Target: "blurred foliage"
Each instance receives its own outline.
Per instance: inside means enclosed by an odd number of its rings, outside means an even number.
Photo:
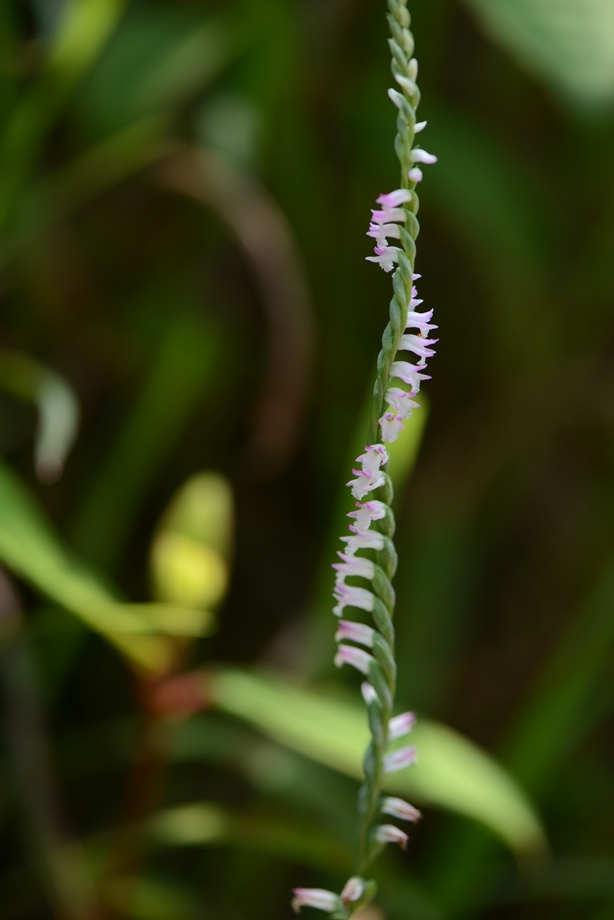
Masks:
[[[336,0],[8,0],[0,6],[0,678],[4,716],[0,797],[0,903],[3,920],[256,920],[287,917],[293,883],[339,888],[351,870],[355,799],[365,727],[355,677],[332,669],[331,564],[351,501],[344,486],[367,429],[369,389],[389,296],[389,279],[364,262],[366,221],[374,196],[397,185],[383,3]],[[614,378],[612,373],[614,204],[614,12],[610,0],[413,0],[412,10],[429,147],[440,157],[423,182],[419,260],[421,294],[436,313],[441,337],[423,405],[393,453],[400,566],[397,574],[400,706],[418,709],[419,766],[395,777],[396,786],[425,809],[406,854],[387,852],[377,866],[380,904],[387,920],[607,919],[614,916],[614,810],[611,664],[614,652]]]

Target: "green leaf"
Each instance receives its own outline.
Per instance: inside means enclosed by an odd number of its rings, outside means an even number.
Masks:
[[[519,855],[544,850],[546,845],[540,822],[522,790],[515,781],[493,758],[470,741],[446,726],[427,720],[420,720],[414,731],[414,739],[419,752],[419,765],[390,776],[387,788],[421,802],[451,810],[481,823]],[[360,706],[335,698],[296,688],[281,681],[238,671],[218,671],[212,679],[207,675],[207,696],[223,710],[247,721],[275,740],[321,763],[352,776],[362,777],[362,757],[369,739],[365,709]]]
[[[614,99],[614,6],[610,0],[466,0],[476,13],[486,32],[510,52],[522,66],[543,79],[576,103],[586,106],[602,106],[610,104]]]
[[[54,535],[39,509],[25,488],[6,466],[0,465],[0,560],[19,576],[23,577],[42,593],[75,615],[92,629],[102,634],[136,664],[150,670],[163,670],[169,666],[175,651],[170,642],[152,633],[161,631],[192,635],[203,632],[207,625],[207,614],[170,606],[120,603],[102,583],[64,548]]]

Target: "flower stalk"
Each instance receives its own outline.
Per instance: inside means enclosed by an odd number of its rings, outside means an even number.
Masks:
[[[405,850],[409,836],[388,819],[416,822],[421,817],[418,809],[403,800],[382,795],[386,775],[416,763],[416,750],[410,744],[391,750],[391,743],[409,734],[415,721],[412,712],[393,716],[396,682],[394,616],[395,594],[392,584],[398,561],[393,539],[396,526],[392,509],[393,489],[386,468],[390,458],[386,444],[395,440],[418,404],[415,400],[422,381],[430,378],[425,372],[427,359],[433,356],[432,313],[417,310],[422,303],[415,286],[415,264],[419,201],[415,186],[424,178],[420,167],[436,162],[436,157],[415,144],[415,137],[427,124],[415,121],[420,95],[417,85],[418,69],[406,0],[387,0],[392,73],[398,87],[387,92],[398,111],[395,149],[401,165],[400,188],[378,197],[367,235],[375,240],[374,255],[367,258],[392,274],[393,296],[378,358],[368,445],[357,461],[354,477],[348,484],[357,503],[351,514],[350,535],[341,538],[346,547],[335,566],[336,574],[334,614],[340,618],[337,634],[338,648],[334,663],[339,667],[349,664],[365,676],[361,691],[367,707],[371,739],[363,759],[364,781],[359,793],[356,873],[340,895],[318,889],[296,889],[293,907],[312,906],[344,920],[372,898],[376,885],[362,877],[386,843],[397,843]],[[347,618],[346,609],[350,608],[369,623]],[[400,359],[399,352],[411,352],[414,363]]]

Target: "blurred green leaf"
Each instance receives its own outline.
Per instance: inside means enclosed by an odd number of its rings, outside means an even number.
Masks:
[[[16,352],[0,351],[0,385],[21,398],[32,402],[38,407],[39,423],[36,437],[35,458],[36,471],[40,479],[48,481],[55,480],[61,475],[65,461],[75,439],[79,421],[79,407],[73,390],[62,378],[28,356]]]
[[[487,34],[504,46],[522,65],[555,87],[576,103],[587,106],[609,105],[614,99],[614,5],[608,0],[466,0],[476,13]]]
[[[160,631],[194,634],[195,629],[199,633],[206,627],[201,612],[154,605],[122,604],[79,562],[57,541],[40,511],[19,480],[4,466],[0,466],[0,558],[11,570],[31,583],[34,587],[78,617],[90,627],[103,635],[139,666],[154,670],[166,669],[173,655],[173,647],[162,637],[144,634]]]
[[[521,789],[514,780],[496,761],[470,741],[446,726],[426,720],[420,720],[414,732],[420,764],[390,777],[388,788],[415,798],[419,801],[452,810],[483,824],[518,854],[544,851],[545,839],[539,820]],[[362,777],[362,758],[369,739],[366,714],[363,708],[341,700],[298,689],[288,684],[243,672],[224,670],[207,677],[206,693],[221,709],[248,721],[276,740],[314,759],[347,774]]]
[[[87,69],[95,59],[120,18],[127,0],[68,0],[64,4],[58,27],[52,38],[47,64],[50,71],[57,77],[73,79]]]

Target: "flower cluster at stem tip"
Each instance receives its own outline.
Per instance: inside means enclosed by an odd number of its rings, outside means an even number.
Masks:
[[[384,331],[374,391],[370,443],[358,458],[353,480],[348,483],[357,506],[350,514],[349,535],[341,538],[345,545],[334,567],[336,573],[334,614],[338,617],[336,666],[350,665],[365,676],[361,691],[367,707],[371,739],[363,760],[364,781],[359,794],[356,872],[339,894],[322,889],[295,888],[292,906],[298,912],[303,905],[317,908],[340,920],[346,920],[374,897],[375,883],[362,875],[387,842],[406,847],[409,836],[388,819],[417,822],[421,813],[405,800],[383,794],[386,776],[416,763],[416,749],[411,745],[396,746],[394,742],[410,733],[416,718],[409,712],[393,716],[396,678],[394,618],[395,594],[391,583],[398,563],[393,541],[395,524],[391,506],[393,495],[392,483],[386,471],[389,460],[388,443],[395,441],[418,404],[415,399],[423,380],[431,379],[424,371],[437,340],[428,337],[436,326],[431,323],[433,311],[419,312],[421,303],[414,283],[420,276],[415,273],[416,239],[419,233],[417,184],[424,178],[420,166],[436,163],[436,157],[414,143],[416,135],[426,127],[426,122],[417,122],[415,114],[420,98],[417,82],[418,64],[413,56],[414,44],[405,0],[388,0],[392,73],[401,91],[391,88],[387,94],[398,110],[395,149],[401,165],[401,187],[377,198],[378,208],[373,210],[368,235],[375,240],[375,255],[367,257],[387,272],[394,271],[389,323]],[[414,354],[414,363],[397,359],[400,351]],[[360,619],[346,619],[345,608],[353,608]],[[391,385],[397,380],[406,386]]]

